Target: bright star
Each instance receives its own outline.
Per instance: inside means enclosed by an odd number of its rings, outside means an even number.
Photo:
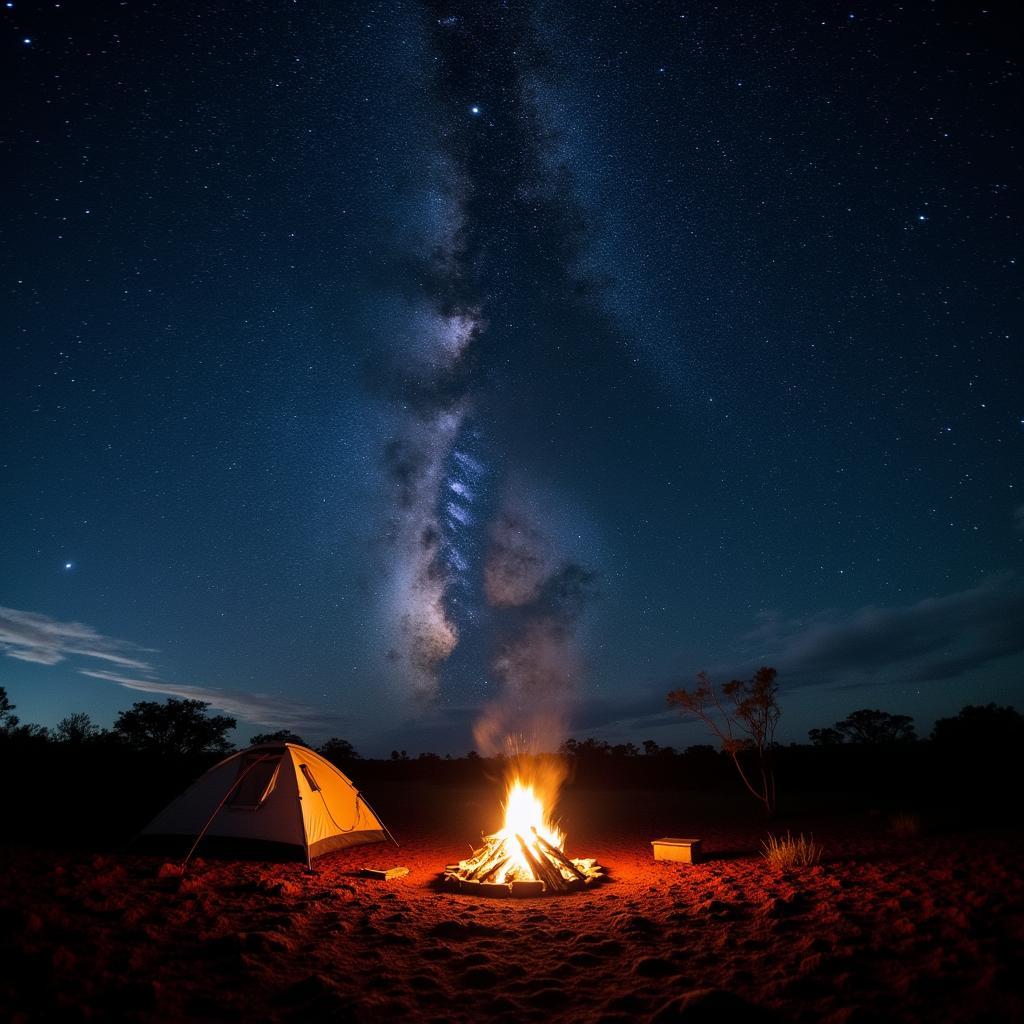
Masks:
[[[470,107],[470,113],[475,116],[480,114],[481,110],[479,106],[475,105]]]
[[[924,222],[927,220],[927,216],[924,214],[919,214],[916,219],[920,222]]]
[[[66,570],[70,570],[74,567],[72,562],[66,562],[64,565],[64,569]]]

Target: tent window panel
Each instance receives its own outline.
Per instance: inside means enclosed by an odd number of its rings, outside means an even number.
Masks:
[[[300,769],[308,784],[311,790],[315,792],[320,790],[320,787],[313,776],[309,768],[306,764],[300,764]]]
[[[273,791],[276,783],[280,762],[280,758],[245,758],[240,765],[237,784],[229,799],[227,806],[237,809],[257,810]]]

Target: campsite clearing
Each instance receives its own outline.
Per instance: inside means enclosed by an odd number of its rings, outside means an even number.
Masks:
[[[599,889],[547,900],[489,901],[441,892],[436,883],[442,868],[462,855],[472,834],[453,827],[458,816],[470,830],[493,794],[419,790],[381,802],[389,824],[402,820],[400,861],[411,873],[384,883],[360,877],[360,868],[385,846],[344,849],[319,859],[311,876],[301,864],[198,859],[183,877],[159,877],[160,857],[7,849],[0,874],[6,929],[0,1002],[24,1019],[239,1020],[552,1021],[645,1020],[676,1000],[712,998],[691,993],[713,987],[797,1021],[841,1020],[848,1011],[913,1020],[1019,1019],[1024,1010],[1013,982],[1024,936],[1024,875],[1016,832],[952,833],[938,837],[882,838],[865,818],[815,822],[815,836],[827,849],[822,865],[786,875],[772,873],[757,852],[763,829],[690,819],[677,825],[700,830],[707,859],[692,866],[653,861],[650,836],[679,831],[658,816],[661,794],[623,793],[603,797],[601,819],[582,817],[592,795],[578,793],[578,827],[568,821],[569,849],[584,848],[609,867],[612,879]]]

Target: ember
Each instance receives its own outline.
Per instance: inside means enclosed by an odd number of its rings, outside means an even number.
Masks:
[[[604,868],[592,859],[570,859],[563,851],[566,836],[549,821],[537,789],[517,776],[509,786],[503,827],[493,835],[484,837],[484,844],[467,859],[447,867],[444,873],[444,884],[459,891],[496,896],[567,892],[593,885],[604,877]]]

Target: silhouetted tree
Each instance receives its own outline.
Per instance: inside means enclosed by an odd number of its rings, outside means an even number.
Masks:
[[[392,750],[390,757],[391,761],[408,760],[408,755],[406,750]]]
[[[829,727],[824,728],[817,728],[809,730],[808,736],[812,744],[819,747],[841,745],[844,741],[844,735],[835,728]]]
[[[10,702],[5,688],[0,687],[0,732],[5,733],[9,733],[17,727],[20,719],[12,713],[17,706]]]
[[[697,674],[697,686],[694,690],[678,689],[667,694],[668,705],[678,708],[683,714],[691,714],[705,723],[718,738],[722,748],[731,758],[747,790],[764,805],[767,814],[772,816],[776,807],[776,788],[771,758],[774,735],[781,712],[777,700],[776,669],[763,665],[749,681],[733,680],[722,685],[720,694],[703,671]],[[743,767],[744,754],[750,755],[754,768]]]
[[[102,731],[93,723],[88,713],[81,712],[70,714],[61,720],[54,729],[53,738],[58,742],[66,743],[74,745],[81,744],[100,737]]]
[[[290,743],[304,746],[308,746],[303,738],[297,734],[287,729],[282,729],[277,731],[268,733],[261,733],[250,737],[249,743],[254,746],[259,744],[286,743]]]
[[[677,750],[673,747],[667,745],[663,746],[651,739],[643,740],[642,747],[643,756],[652,757],[669,758],[677,756]]]
[[[936,720],[931,737],[936,744],[951,748],[984,749],[994,752],[1020,751],[1024,746],[1024,717],[1011,706],[1000,707],[993,703],[982,706],[968,705],[963,708],[956,717]]]
[[[587,760],[591,760],[606,757],[612,753],[612,747],[608,742],[591,737],[581,741],[571,738],[563,742],[558,752],[564,756]]]
[[[46,741],[49,736],[49,730],[45,727],[33,724],[21,724],[19,717],[13,714],[15,705],[11,703],[4,688],[0,686],[0,736],[13,741]]]
[[[337,763],[359,759],[360,755],[349,741],[337,737],[333,737],[317,748],[318,752],[330,761]]]
[[[917,739],[912,718],[904,715],[897,715],[875,709],[862,709],[852,713],[846,718],[835,723],[833,729],[841,735],[844,742],[877,746],[902,742],[910,742]]]
[[[226,736],[227,732],[236,726],[236,718],[223,715],[207,715],[208,703],[190,699],[169,698],[165,703],[143,701],[120,713],[114,725],[113,732],[133,748],[166,756],[192,755],[206,753],[225,753],[233,749]]]

